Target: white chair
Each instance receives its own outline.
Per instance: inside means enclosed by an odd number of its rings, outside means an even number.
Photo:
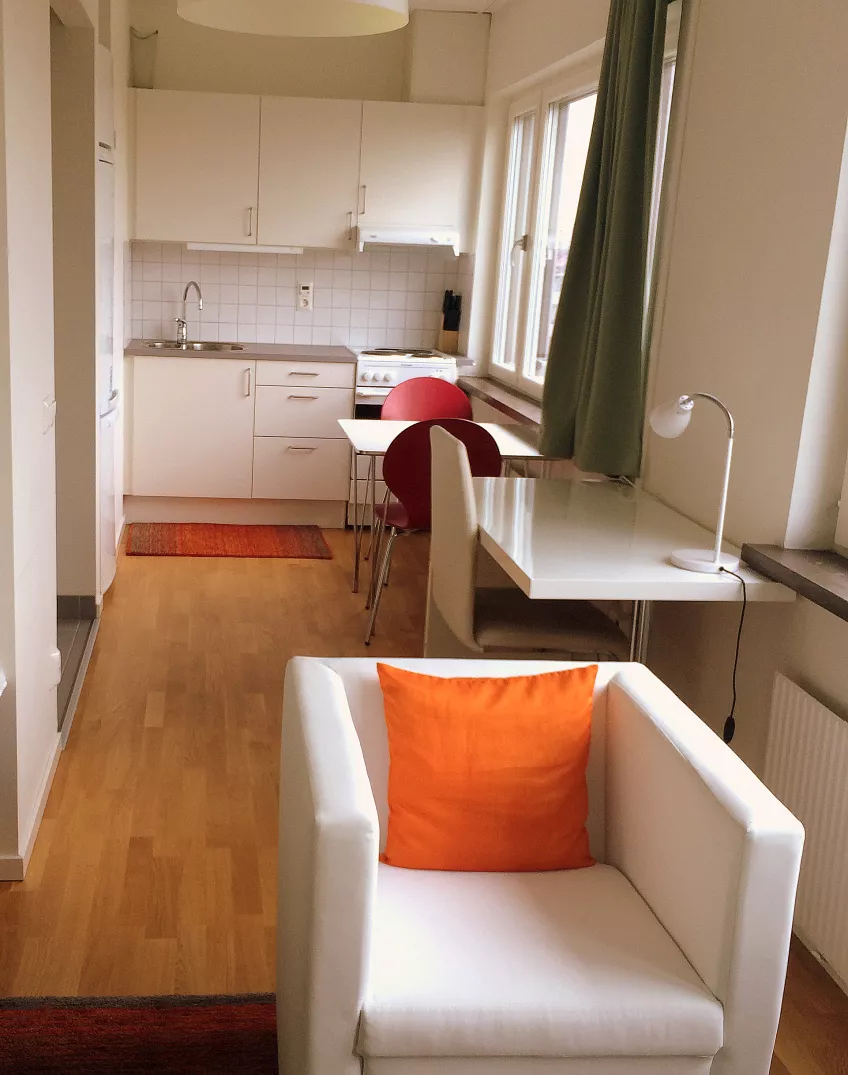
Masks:
[[[620,663],[599,665],[588,776],[590,847],[599,864],[584,870],[529,874],[476,874],[404,870],[378,864],[386,833],[388,752],[382,699],[374,660],[294,658],[286,674],[282,740],[277,989],[280,1075],[767,1075],[778,1023],[803,837],[802,827],[735,755],[644,666]],[[393,665],[435,675],[522,675],[570,666],[550,661],[392,660]]]
[[[430,559],[430,598],[450,631],[467,650],[505,657],[525,653],[549,652],[571,659],[625,659],[629,653],[629,642],[617,625],[593,605],[585,601],[532,600],[517,587],[477,587],[479,544],[476,504],[467,452],[461,441],[439,426],[430,430],[431,451],[432,501]]]

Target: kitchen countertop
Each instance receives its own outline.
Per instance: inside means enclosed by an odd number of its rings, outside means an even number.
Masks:
[[[147,345],[153,341],[134,339],[125,348],[125,356],[141,356],[171,358],[179,357],[218,358],[256,358],[273,361],[290,360],[300,360],[312,362],[329,362],[355,364],[357,356],[345,346],[315,345],[280,345],[260,343],[250,343],[238,344],[239,350],[184,350],[180,348],[167,349],[154,348]]]

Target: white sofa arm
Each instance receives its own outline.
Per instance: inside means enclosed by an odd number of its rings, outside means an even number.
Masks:
[[[711,1075],[767,1075],[779,1018],[804,832],[802,826],[741,761],[693,712],[643,666],[629,665],[610,681],[607,702],[607,859],[630,879],[712,992],[725,1005],[724,1045],[714,1061]]]
[[[354,1051],[360,1013],[365,995],[373,902],[375,894],[379,846],[377,814],[362,755],[340,677],[321,662],[308,658],[294,658],[287,667],[282,728],[278,918],[277,998],[280,1075],[358,1075],[362,1067]]]

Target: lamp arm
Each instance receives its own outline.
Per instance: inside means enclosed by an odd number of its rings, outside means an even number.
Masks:
[[[694,400],[699,398],[708,400],[714,403],[722,412],[726,418],[728,430],[728,435],[731,440],[734,438],[735,430],[735,425],[734,420],[729,410],[718,398],[711,394],[697,392],[699,393],[691,393],[687,396],[681,398]]]

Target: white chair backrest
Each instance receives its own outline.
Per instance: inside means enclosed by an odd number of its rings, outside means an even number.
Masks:
[[[443,428],[434,425],[430,432],[432,501],[430,555],[430,580],[432,600],[451,632],[469,649],[482,652],[474,636],[474,609],[478,524],[471,470],[465,445]]]
[[[381,849],[385,847],[388,819],[387,798],[389,759],[383,700],[376,669],[377,660],[353,658],[321,658],[322,662],[337,672],[342,680],[355,729],[359,738],[379,820]],[[611,678],[619,673],[623,666],[617,662],[600,662],[595,686],[592,722],[592,738],[587,775],[589,806],[588,829],[592,854],[599,861],[605,861],[606,835],[606,754],[607,686]],[[424,674],[446,677],[477,677],[531,675],[579,666],[586,662],[572,662],[533,660],[500,660],[393,658],[384,661],[393,666]]]

